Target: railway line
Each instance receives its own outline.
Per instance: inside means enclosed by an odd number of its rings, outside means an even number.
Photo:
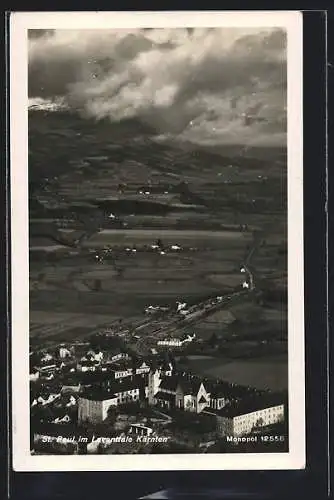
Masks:
[[[219,299],[209,299],[192,306],[197,309],[188,316],[181,317],[176,313],[166,323],[159,327],[150,331],[148,327],[153,326],[152,322],[146,325],[149,331],[143,332],[141,327],[141,337],[136,343],[135,348],[138,354],[146,354],[150,344],[155,343],[160,340],[169,336],[175,335],[179,336],[199,321],[215,312],[220,310],[229,305],[235,300],[250,293],[254,288],[254,283],[253,286],[247,290],[237,291]],[[138,329],[134,328],[133,334],[134,336],[137,330]],[[253,284],[253,277],[251,276],[251,281]]]
[[[191,326],[196,324],[197,322],[219,310],[225,308],[239,298],[252,292],[255,288],[254,279],[254,273],[251,267],[251,261],[254,254],[259,245],[261,245],[264,238],[264,232],[253,232],[253,244],[245,257],[243,265],[245,275],[248,285],[247,289],[238,289],[225,295],[212,298],[199,302],[191,307],[187,315],[181,317],[180,313],[170,311],[163,313],[158,317],[154,315],[149,319],[145,318],[133,324],[124,322],[122,329],[123,333],[128,332],[130,338],[134,339],[137,333],[141,336],[135,343],[135,348],[139,354],[144,353],[150,344],[155,343],[159,339],[172,335],[180,335]],[[75,247],[83,249],[84,242],[92,235],[100,230],[101,220],[98,218],[87,225],[85,220],[81,220],[85,227],[84,232],[74,241],[68,241],[66,238],[62,243],[70,247]],[[53,189],[51,193],[48,189],[47,197],[51,199],[56,204],[62,205],[70,200],[65,199],[64,195],[60,195]],[[59,237],[56,233],[53,237],[59,241]]]
[[[147,354],[147,351],[151,343],[156,343],[157,341],[172,335],[179,336],[192,325],[194,325],[200,320],[229,305],[237,299],[248,294],[253,292],[255,288],[255,281],[254,272],[251,267],[251,261],[257,249],[262,243],[264,239],[264,232],[259,233],[253,233],[253,244],[245,258],[242,265],[248,285],[248,288],[242,290],[238,289],[225,295],[221,296],[217,295],[214,299],[211,298],[200,302],[191,307],[189,314],[182,317],[176,312],[171,316],[170,311],[167,315],[168,321],[158,328],[149,331],[149,328],[153,326],[156,320],[153,319],[145,324],[141,324],[139,328],[132,331],[133,336],[139,329],[142,337],[136,341],[135,348],[139,355]],[[144,331],[142,330],[147,327],[146,336]],[[161,320],[163,323],[163,316]]]

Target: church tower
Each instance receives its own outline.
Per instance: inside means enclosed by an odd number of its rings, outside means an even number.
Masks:
[[[150,405],[154,405],[154,397],[158,390],[161,380],[161,371],[158,369],[154,369],[149,372],[148,377],[148,401]]]

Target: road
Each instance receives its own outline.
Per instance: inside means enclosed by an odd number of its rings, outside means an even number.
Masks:
[[[245,260],[248,263],[242,265],[245,271],[245,278],[250,287],[241,290],[238,287],[234,292],[221,296],[218,295],[214,298],[207,299],[196,304],[189,309],[189,314],[182,316],[176,312],[169,312],[158,319],[153,316],[152,319],[142,322],[132,330],[132,335],[136,335],[136,333],[140,333],[140,337],[135,344],[134,348],[138,355],[144,355],[148,353],[150,345],[152,347],[156,345],[157,341],[173,336],[180,337],[183,332],[189,329],[189,326],[194,325],[199,321],[208,316],[230,305],[236,300],[253,292],[255,285],[254,275],[250,267],[249,263],[257,248],[261,242],[258,238],[254,238],[254,242]]]
[[[149,353],[149,346],[156,345],[157,340],[172,336],[179,336],[192,325],[194,325],[205,317],[230,305],[236,300],[245,295],[252,293],[255,287],[254,278],[254,273],[251,267],[251,260],[258,246],[262,244],[264,236],[264,232],[253,232],[253,244],[244,260],[243,265],[245,277],[249,287],[241,290],[240,287],[233,292],[222,296],[218,295],[214,298],[207,299],[196,304],[189,309],[188,315],[183,316],[176,312],[168,312],[162,315],[158,318],[153,315],[150,319],[145,318],[134,325],[128,325],[128,330],[131,335],[130,341],[135,339],[134,348],[140,356]],[[82,247],[84,241],[98,231],[101,221],[99,220],[86,230],[82,236],[75,241],[67,244],[69,246]],[[56,202],[62,204],[67,200],[53,191],[51,197]],[[122,329],[126,331],[127,328],[126,323]],[[135,340],[136,335],[141,335],[139,339]]]

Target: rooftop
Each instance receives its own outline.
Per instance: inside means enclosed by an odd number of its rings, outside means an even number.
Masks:
[[[89,367],[98,365],[96,361],[88,360],[82,360],[80,363],[82,367],[86,366]]]
[[[167,390],[176,391],[176,389],[180,381],[180,377],[177,376],[177,375],[174,375],[170,376],[162,377],[159,387],[159,389],[163,390]]]
[[[228,391],[226,391],[223,387],[215,386],[217,387],[213,387],[210,394],[211,394],[211,399],[226,398],[228,395]]]
[[[197,394],[199,389],[202,382],[196,378],[190,378],[180,375],[174,375],[170,376],[163,377],[160,384],[159,389],[164,390],[170,390],[175,391],[179,385],[185,394]]]
[[[142,384],[142,379],[132,378],[127,377],[123,379],[115,381],[112,385],[113,390],[115,393],[122,392],[135,389],[139,389]]]
[[[100,390],[95,389],[90,391],[86,391],[80,394],[80,399],[87,399],[93,401],[103,401],[113,399],[117,397],[113,392],[114,391]]]
[[[121,370],[122,371],[127,370],[130,368],[132,368],[132,363],[126,360],[122,359],[111,363],[106,364],[108,365],[102,365],[108,368],[108,370],[113,371],[117,371]]]
[[[172,394],[159,391],[154,397],[155,397],[155,399],[172,402],[176,401],[175,400],[175,396]]]
[[[181,379],[180,381],[180,385],[184,393],[187,394],[196,395],[198,392],[202,382],[200,380],[196,379],[189,379],[191,380],[185,379]]]
[[[216,413],[221,417],[232,418],[254,412],[264,409],[280,405],[286,405],[286,397],[282,394],[274,394],[260,397],[252,397],[248,399],[242,400],[238,402],[227,405]]]

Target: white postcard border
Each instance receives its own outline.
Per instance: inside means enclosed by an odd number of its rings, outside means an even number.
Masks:
[[[13,466],[15,471],[56,471],[125,470],[258,470],[301,469],[305,467],[305,382],[304,343],[304,274],[303,251],[303,155],[302,122],[302,15],[299,11],[191,12],[20,12],[11,14],[10,25],[10,149],[11,167],[10,171],[11,191],[11,292],[12,317],[11,321],[12,355],[12,440]],[[27,82],[28,60],[27,29],[90,29],[156,27],[166,28],[184,27],[281,27],[286,29],[288,38],[288,232],[288,301],[289,441],[290,449],[289,453],[242,454],[132,455],[112,455],[31,456],[30,451],[29,359],[29,271],[28,210],[28,105]]]

